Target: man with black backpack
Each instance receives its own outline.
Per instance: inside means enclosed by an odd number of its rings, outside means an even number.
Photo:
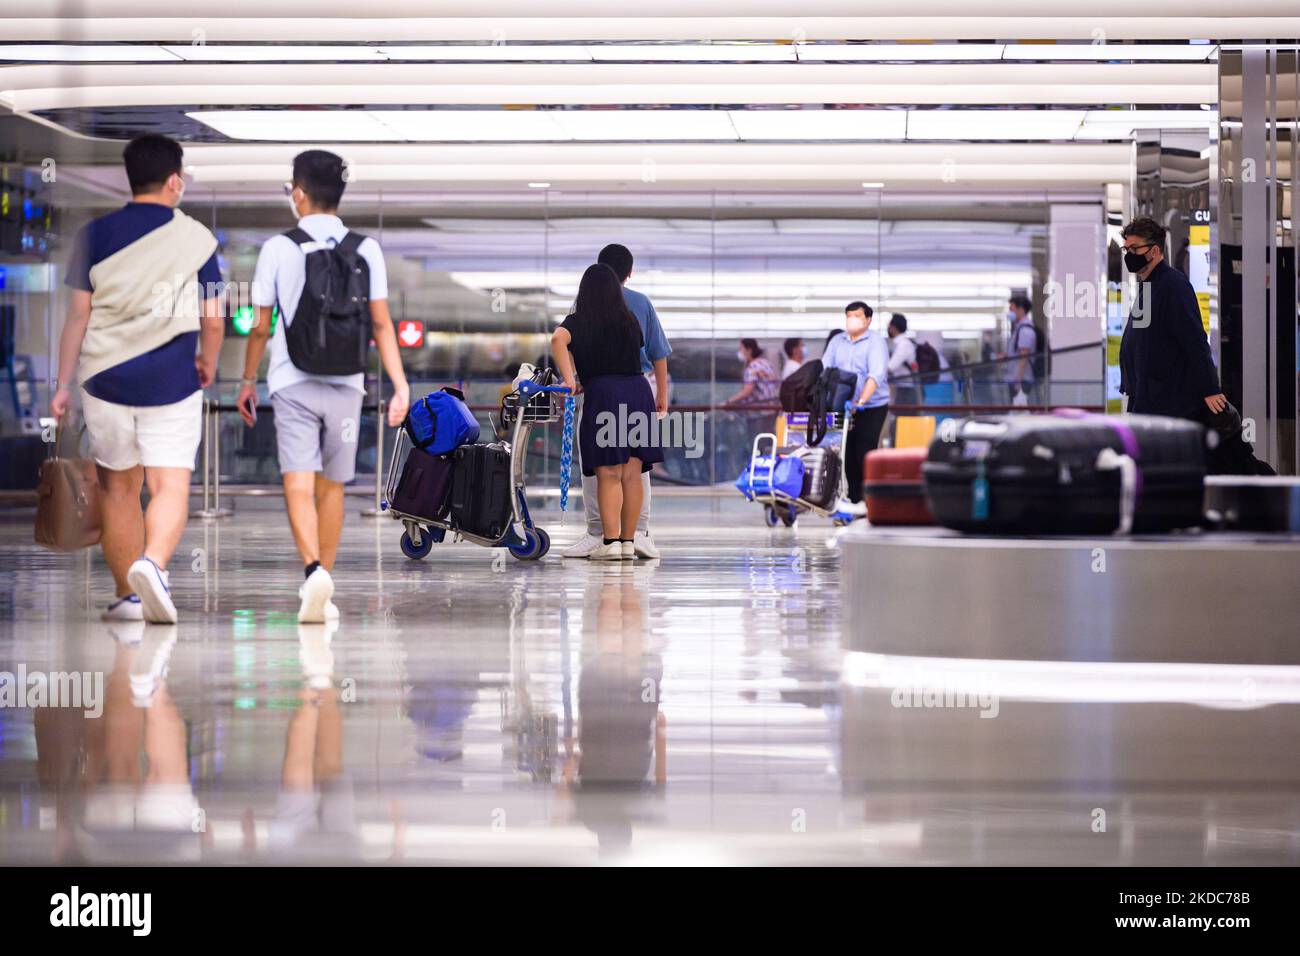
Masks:
[[[250,333],[237,405],[247,426],[255,424],[257,373],[269,338],[271,351],[267,379],[275,416],[277,448],[290,524],[304,567],[305,581],[300,590],[299,622],[318,623],[339,614],[332,601],[334,586],[331,575],[343,524],[344,485],[354,478],[369,342],[373,339],[393,388],[386,415],[390,428],[401,424],[409,407],[409,391],[389,310],[386,270],[382,250],[374,240],[349,231],[336,212],[346,185],[345,163],[340,156],[321,150],[308,150],[294,158],[292,182],[285,186],[298,221],[297,228],[266,241],[261,250],[251,288],[257,323]],[[272,332],[273,306],[278,308],[279,320]]]

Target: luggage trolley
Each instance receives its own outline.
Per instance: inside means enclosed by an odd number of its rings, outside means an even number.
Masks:
[[[401,475],[401,466],[412,442],[404,427],[399,429],[391,459],[385,497],[380,506],[404,525],[401,541],[402,552],[409,558],[418,560],[427,556],[434,544],[443,542],[449,530],[457,541],[462,539],[486,547],[505,547],[519,560],[538,560],[549,551],[550,538],[545,530],[534,525],[526,500],[525,460],[528,437],[533,426],[560,421],[564,412],[564,402],[556,400],[556,396],[568,396],[567,386],[549,385],[526,379],[503,398],[501,408],[502,424],[511,429],[507,445],[511,461],[511,519],[502,535],[494,539],[466,532],[457,527],[449,514],[442,517],[408,514],[391,508],[389,502],[394,498]]]
[[[834,496],[835,507],[828,509],[801,497],[792,496],[774,486],[772,480],[777,458],[776,437],[774,433],[760,433],[753,441],[749,470],[750,490],[745,497],[763,504],[765,520],[769,527],[792,527],[800,514],[808,512],[830,519],[838,526],[849,525],[853,516],[839,510],[840,494],[847,485],[845,466],[845,453],[848,433],[852,426],[851,405],[847,405],[839,412],[828,414],[827,435],[839,433],[839,470]],[[808,413],[785,413],[787,435],[792,435],[796,429],[803,429],[806,437],[808,426]],[[755,476],[766,474],[766,492],[754,491],[753,484]],[[760,449],[764,439],[770,440],[771,457],[761,455]]]

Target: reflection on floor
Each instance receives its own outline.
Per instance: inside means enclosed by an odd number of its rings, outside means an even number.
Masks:
[[[96,614],[111,590],[99,555],[54,556],[30,545],[29,515],[9,514],[0,527],[0,665],[28,694],[0,708],[0,863],[98,862],[723,863],[1294,863],[1300,860],[1300,794],[1288,785],[1240,787],[1211,773],[1197,786],[1148,785],[1133,793],[1107,786],[1103,767],[1087,785],[984,775],[967,789],[907,776],[907,767],[933,767],[924,732],[907,736],[908,754],[888,751],[901,737],[883,732],[891,718],[841,651],[838,561],[829,523],[805,518],[795,530],[763,528],[759,510],[728,499],[663,499],[656,505],[661,561],[609,565],[561,560],[557,551],[579,533],[575,517],[547,516],[557,550],[542,563],[520,563],[468,544],[440,545],[421,563],[400,556],[395,522],[350,517],[337,575],[338,625],[298,626],[294,617],[299,579],[281,512],[255,502],[224,522],[192,522],[171,572],[182,620],[177,627],[102,624]],[[1120,724],[1077,725],[1064,701],[1037,705],[1065,716],[1045,723],[1064,751],[1086,737],[1093,755],[1125,732]],[[1161,705],[1169,745],[1206,730],[1196,708]],[[86,677],[79,706],[68,706],[73,671]],[[44,701],[29,689],[49,678]]]

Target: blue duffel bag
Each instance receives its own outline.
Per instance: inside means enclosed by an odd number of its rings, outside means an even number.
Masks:
[[[464,393],[450,386],[425,396],[412,404],[403,425],[414,446],[434,455],[447,454],[462,445],[476,442],[479,437],[479,424],[464,400]]]
[[[802,494],[805,471],[805,461],[799,457],[776,455],[775,465],[771,456],[755,456],[737,479],[735,485],[750,501],[756,496],[769,496],[774,490],[796,499]]]

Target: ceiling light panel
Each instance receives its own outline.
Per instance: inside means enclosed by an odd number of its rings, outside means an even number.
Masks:
[[[370,141],[397,141],[404,138],[380,121],[375,113],[358,110],[233,110],[229,111],[196,111],[185,114],[234,139],[300,142]]]
[[[1077,110],[915,110],[908,113],[907,140],[1071,140],[1083,122],[1085,111]]]
[[[907,112],[901,110],[731,110],[731,121],[742,140],[901,140],[906,136]]]
[[[547,113],[569,138],[577,141],[638,140],[737,140],[738,134],[727,111],[711,110],[566,110]]]
[[[800,61],[811,62],[877,62],[962,61],[1000,60],[1003,52],[1004,44],[827,44],[800,44],[793,47]]]
[[[161,48],[174,57],[188,62],[248,62],[339,61],[381,61],[387,58],[378,46],[264,45],[235,45],[190,44],[186,45],[169,45]],[[139,51],[145,47],[135,47]]]
[[[369,113],[398,139],[414,142],[477,142],[500,141],[560,142],[573,138],[554,118],[561,114],[555,111],[521,110],[376,110]]]
[[[175,62],[177,57],[162,47],[150,45],[119,44],[74,45],[70,44],[2,44],[0,48],[0,61],[14,61],[40,63],[67,62]]]
[[[1114,139],[1128,139],[1136,129],[1183,129],[1208,131],[1218,125],[1218,112],[1198,110],[1095,110],[1086,112],[1083,122],[1075,138],[1081,140]]]
[[[1006,44],[1002,58],[1008,61],[1077,61],[1102,62],[1116,61],[1169,62],[1205,62],[1217,57],[1218,47],[1214,44],[1185,45],[1181,44]]]
[[[796,47],[792,45],[735,43],[731,44],[633,44],[590,45],[587,49],[588,54],[595,62],[661,61],[670,62],[790,62],[796,59]]]

